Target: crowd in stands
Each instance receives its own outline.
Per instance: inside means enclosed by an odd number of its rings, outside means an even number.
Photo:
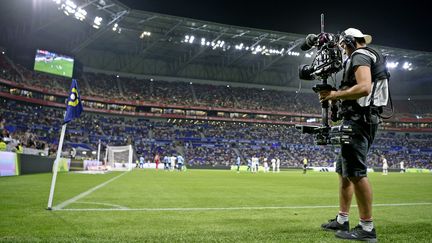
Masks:
[[[19,76],[18,72],[12,67],[11,63],[7,60],[5,55],[0,55],[0,77],[7,80],[16,81],[21,81],[21,79]]]
[[[79,79],[81,95],[86,97],[103,98],[111,100],[126,101],[139,101],[170,105],[176,105],[216,107],[273,111],[281,111],[318,114],[320,111],[320,107],[317,96],[311,93],[303,93],[297,96],[296,92],[242,87],[237,87],[222,85],[205,84],[182,82],[171,82],[160,80],[119,77],[116,75],[112,75],[89,73],[85,73]],[[56,93],[63,92],[68,92],[70,83],[67,78],[58,77],[29,70],[19,64],[12,66],[5,58],[0,58],[0,77],[14,82],[28,85],[34,87],[44,88]],[[89,106],[93,107],[96,105],[89,101]]]
[[[164,120],[154,120],[132,117],[125,117],[85,112],[79,120],[69,124],[66,136],[65,151],[74,147],[83,147],[94,151],[99,141],[104,145],[118,145],[133,144],[138,156],[144,156],[147,160],[152,158],[155,153],[170,156],[180,153],[185,155],[186,162],[190,165],[226,165],[233,164],[237,156],[241,156],[244,165],[253,156],[269,159],[280,158],[282,166],[296,167],[301,165],[303,158],[308,158],[310,166],[332,166],[337,156],[338,148],[333,146],[316,146],[312,136],[300,133],[292,127],[286,126],[220,122],[205,122],[191,121],[174,123]],[[170,105],[203,106],[272,111],[286,111],[290,112],[320,114],[320,105],[315,93],[304,93],[298,94],[294,92],[230,86],[131,78],[102,74],[86,73],[81,76],[80,89],[82,96],[124,101],[140,101]],[[1,137],[29,148],[40,149],[49,149],[51,157],[57,149],[58,138],[64,111],[59,109],[20,103],[2,98],[0,110],[0,123]],[[379,134],[369,157],[369,163],[373,166],[380,167],[379,155],[385,155],[390,165],[397,166],[400,161],[404,161],[407,167],[431,168],[432,144],[432,134],[397,133],[385,132]],[[70,84],[68,79],[31,71],[20,65],[12,63],[5,55],[0,55],[0,78],[35,87],[44,88],[53,92],[67,92]],[[415,112],[415,114],[430,114],[432,108],[427,102],[410,100],[410,104],[402,101],[397,112]],[[0,86],[1,91],[23,96],[64,102],[64,99],[20,89],[6,90],[5,86]],[[85,100],[86,107],[120,110],[127,110],[131,108],[118,104],[103,104]]]
[[[250,87],[240,87],[212,84],[204,84],[188,82],[178,82],[149,79],[142,79],[123,77],[112,75],[89,73],[84,73],[79,79],[81,96],[121,101],[140,101],[168,105],[202,106],[271,111],[282,111],[300,113],[321,114],[320,105],[316,94],[304,91],[297,92],[268,89],[261,89]],[[0,55],[0,77],[14,82],[47,89],[53,92],[68,92],[70,83],[68,79],[29,70],[21,65],[12,63],[5,55]],[[393,100],[397,115],[414,114],[420,116],[432,116],[432,108],[429,104],[431,100],[422,100],[411,99],[407,100]],[[132,107],[116,104],[108,105],[94,102],[88,100],[84,103],[87,107],[119,110],[136,111]]]
[[[280,158],[282,167],[300,167],[304,157],[309,159],[309,166],[318,166],[331,167],[337,158],[338,146],[316,146],[313,137],[307,134],[302,134],[293,127],[280,125],[270,125],[224,122],[199,122],[192,120],[186,120],[174,123],[163,120],[150,120],[142,118],[107,115],[85,112],[78,120],[69,123],[66,135],[64,151],[76,147],[84,147],[95,151],[100,140],[103,148],[107,145],[121,145],[132,144],[138,156],[142,156],[151,161],[156,152],[164,156],[173,156],[180,153],[184,154],[186,163],[191,166],[202,165],[210,165],[214,166],[234,164],[238,155],[242,158],[242,163],[246,164],[247,160],[255,156],[269,159]],[[3,137],[14,139],[25,146],[42,149],[49,148],[50,156],[54,156],[57,147],[64,110],[25,104],[13,100],[2,99],[0,109],[0,127]],[[432,134],[426,134],[380,132],[372,149],[369,158],[369,164],[375,167],[381,167],[380,155],[385,155],[391,168],[397,168],[400,161],[404,161],[407,168],[415,167],[432,169]]]

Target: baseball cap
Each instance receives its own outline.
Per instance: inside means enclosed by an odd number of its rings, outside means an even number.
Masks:
[[[370,44],[372,41],[372,36],[370,35],[363,34],[360,30],[353,28],[347,28],[343,33],[343,35],[348,35],[352,36],[356,38],[364,38],[366,42],[366,44]]]

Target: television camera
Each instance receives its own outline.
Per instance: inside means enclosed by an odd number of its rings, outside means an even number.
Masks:
[[[299,66],[299,78],[303,80],[322,80],[322,84],[317,84],[312,88],[314,92],[318,93],[322,91],[327,91],[336,90],[336,88],[327,83],[327,79],[338,72],[343,68],[342,50],[339,48],[338,44],[340,36],[330,33],[324,32],[324,15],[321,13],[321,33],[317,35],[313,34],[309,34],[305,39],[300,48],[304,51],[307,51],[313,48],[317,48],[317,52],[311,64],[304,64]],[[349,144],[352,132],[352,128],[348,126],[340,126],[330,127],[328,118],[329,104],[328,100],[321,103],[322,109],[322,122],[321,126],[297,125],[296,126],[302,133],[315,134],[316,145],[339,144]],[[338,102],[332,102],[331,113],[331,120],[336,122],[341,119],[338,115]]]

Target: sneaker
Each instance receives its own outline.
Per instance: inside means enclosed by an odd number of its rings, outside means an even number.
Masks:
[[[358,225],[350,231],[337,231],[335,235],[338,238],[350,240],[354,240],[372,242],[372,243],[377,242],[376,232],[373,228],[371,232],[370,232],[363,230],[362,225]]]
[[[342,224],[339,224],[337,221],[337,216],[333,219],[331,219],[327,222],[329,223],[322,224],[321,227],[323,230],[330,231],[339,231],[337,230],[344,231],[349,231],[349,222],[347,221]]]

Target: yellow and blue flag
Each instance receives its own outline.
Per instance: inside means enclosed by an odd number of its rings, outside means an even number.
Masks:
[[[64,119],[64,123],[67,123],[76,118],[79,118],[81,113],[83,109],[79,94],[77,82],[74,78],[72,81],[71,89],[68,97],[66,110],[66,114]]]

